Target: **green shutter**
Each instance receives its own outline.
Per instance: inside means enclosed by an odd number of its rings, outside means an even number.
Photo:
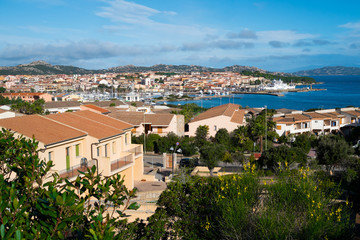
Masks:
[[[69,170],[70,170],[70,156],[66,156],[66,169]]]
[[[74,147],[76,147],[76,156],[78,157],[80,155],[79,150],[79,144],[78,144]]]

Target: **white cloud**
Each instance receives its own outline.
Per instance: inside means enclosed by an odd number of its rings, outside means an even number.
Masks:
[[[155,9],[151,8],[135,3],[122,0],[115,0],[106,2],[111,6],[107,7],[101,7],[102,11],[95,13],[99,16],[110,19],[115,22],[121,22],[131,24],[140,24],[145,25],[154,23],[155,22],[149,18],[155,15],[161,13],[161,12]]]
[[[298,40],[315,38],[317,36],[316,35],[305,33],[298,33],[294,31],[288,30],[277,30],[273,31],[261,31],[257,32],[257,36],[259,37],[259,41],[266,42],[272,41],[289,42],[293,42]]]
[[[339,27],[353,29],[360,29],[360,22],[351,22],[344,24],[339,26]]]

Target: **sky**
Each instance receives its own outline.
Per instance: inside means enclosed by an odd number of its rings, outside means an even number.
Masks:
[[[280,0],[262,1],[240,0],[123,0],[0,0],[0,66],[13,66],[38,60],[42,60],[51,64],[70,65],[91,69],[100,69],[125,65],[150,66],[157,64],[190,65],[198,65],[210,67],[222,67],[236,65],[253,66],[272,71],[284,71],[289,72],[326,66],[360,66],[360,0],[304,0],[298,1]]]

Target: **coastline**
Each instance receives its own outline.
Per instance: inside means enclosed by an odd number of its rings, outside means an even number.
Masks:
[[[234,97],[231,95],[236,94],[255,95],[265,95],[281,97],[284,96],[284,93],[291,92],[302,92],[323,91],[327,91],[327,89],[322,88],[324,89],[316,88],[310,89],[302,88],[297,88],[299,89],[278,90],[276,92],[272,91],[268,91],[250,92],[244,92],[234,91],[230,93],[230,95],[215,95],[207,96],[207,95],[178,99],[173,99],[169,100],[165,98],[160,100],[155,100],[155,102],[163,101],[172,102],[188,101],[209,99],[216,98],[230,98]],[[237,98],[239,97],[235,97],[233,98]]]

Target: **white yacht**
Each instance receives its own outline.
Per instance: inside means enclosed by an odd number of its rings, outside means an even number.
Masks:
[[[284,82],[280,79],[281,80],[277,80],[273,79],[271,83],[265,86],[264,85],[264,90],[282,90],[295,89],[296,86],[292,84],[288,85],[290,84],[282,83]]]

